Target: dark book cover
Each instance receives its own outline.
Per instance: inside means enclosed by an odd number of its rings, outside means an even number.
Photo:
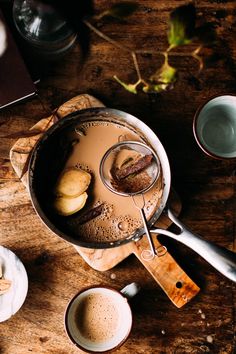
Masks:
[[[19,51],[8,26],[2,13],[0,9],[0,19],[4,24],[7,34],[7,47],[4,53],[0,58],[0,109],[9,105],[30,97],[36,94],[36,88],[22,57]]]

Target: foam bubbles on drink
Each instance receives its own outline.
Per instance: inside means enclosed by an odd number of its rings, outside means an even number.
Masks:
[[[99,201],[93,206],[95,207],[98,205],[102,204],[104,205],[102,214],[91,220],[82,225],[78,225],[78,231],[84,241],[93,242],[112,242],[120,240],[126,237],[131,235],[138,229],[143,226],[141,220],[133,217],[129,215],[120,216],[116,217],[113,213],[114,209],[113,205],[107,203],[105,202]],[[145,206],[145,213],[147,217],[150,217],[156,209],[157,205],[154,200],[149,200]],[[155,197],[160,196],[156,190]]]
[[[85,122],[76,125],[77,132],[79,132],[79,141],[73,148],[73,152],[67,162],[67,166],[75,166],[92,174],[92,182],[89,188],[88,193],[89,197],[84,210],[69,219],[68,224],[68,228],[72,231],[75,238],[82,241],[92,243],[111,243],[120,241],[135,234],[138,228],[143,227],[138,210],[135,207],[131,198],[118,196],[106,189],[101,180],[99,174],[99,164],[102,157],[109,147],[121,140],[129,140],[145,142],[145,140],[141,133],[123,122],[119,123],[112,120],[112,119],[104,121],[105,116],[102,116],[103,122],[98,119]],[[144,194],[145,200],[144,212],[148,220],[150,220],[161,203],[161,197],[163,192],[161,172],[160,177],[153,187],[148,192]],[[82,224],[79,221],[82,214],[102,204],[102,212],[98,215]],[[78,136],[74,130],[69,138],[73,139],[78,138]]]
[[[102,343],[108,341],[113,338],[116,334],[119,327],[119,313],[115,301],[110,297],[103,294],[95,293],[84,298],[79,304],[75,315],[76,323],[78,327],[79,331],[84,338],[91,341],[95,343]]]
[[[132,217],[128,215],[124,215],[126,216],[121,216],[113,220],[113,224],[115,228],[117,233],[123,236],[132,234],[133,232],[141,226],[141,221]]]
[[[75,167],[76,167],[85,171],[91,174],[92,174],[92,170],[90,169],[88,165],[80,163],[77,163]]]
[[[111,218],[114,210],[114,206],[113,205],[106,203],[108,202],[102,202],[101,200],[100,204],[103,204],[103,211],[101,215],[100,214],[100,218],[104,221],[106,221]]]
[[[128,229],[128,223],[124,221],[120,222],[118,224],[118,229],[122,231],[127,231]]]

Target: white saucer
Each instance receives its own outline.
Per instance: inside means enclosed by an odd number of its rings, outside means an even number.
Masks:
[[[13,252],[6,248],[0,245],[0,262],[2,266],[3,277],[6,279],[11,281],[12,283],[9,291],[4,294],[0,295],[0,323],[8,319],[13,315],[20,309],[24,302],[27,294],[28,288],[28,279],[27,274],[25,268],[23,264],[20,260]]]

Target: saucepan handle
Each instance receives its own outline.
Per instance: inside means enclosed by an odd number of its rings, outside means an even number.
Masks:
[[[210,264],[221,273],[231,280],[236,282],[236,253],[215,244],[209,241],[204,240],[198,235],[193,233],[177,219],[171,211],[171,210],[167,208],[166,211],[168,217],[180,230],[179,234],[176,234],[168,230],[156,228],[150,232],[168,236],[184,244],[192,249],[202,257]]]

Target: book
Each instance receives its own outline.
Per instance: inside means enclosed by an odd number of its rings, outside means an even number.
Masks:
[[[12,35],[12,34],[3,14],[0,9],[0,19],[3,23],[5,27],[7,35],[7,47],[5,51],[0,58],[0,109],[16,103],[22,100],[26,99],[35,95],[37,91],[36,87],[30,75],[25,63]]]

